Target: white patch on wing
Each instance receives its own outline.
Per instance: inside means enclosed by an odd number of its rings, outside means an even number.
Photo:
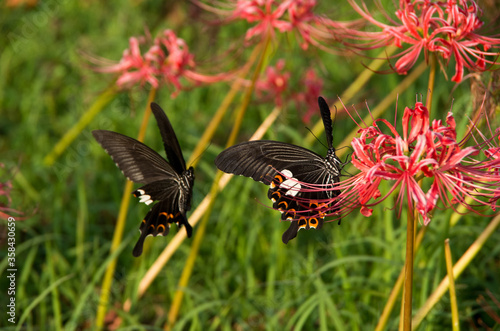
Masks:
[[[295,196],[300,192],[301,186],[295,178],[290,178],[292,179],[288,179],[281,184],[280,187],[282,187],[285,189],[287,189],[287,191],[284,195]]]
[[[151,204],[154,201],[152,200],[150,195],[141,195],[140,197],[140,201],[138,202],[142,202],[146,204],[147,205]]]
[[[299,192],[301,188],[301,186],[297,179],[293,177],[293,173],[289,170],[285,168],[282,172],[283,175],[287,178],[284,182],[280,184],[280,186],[288,191],[284,194],[287,195],[295,197]]]

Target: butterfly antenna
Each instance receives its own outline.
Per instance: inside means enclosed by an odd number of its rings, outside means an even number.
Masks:
[[[335,116],[333,121],[332,128],[335,128],[335,125],[337,117],[337,109],[336,105],[334,105],[335,111]]]
[[[329,148],[325,145],[323,143],[312,131],[310,128],[306,127],[307,130],[314,136],[317,141],[327,149]]]
[[[350,146],[344,146],[339,148],[336,150],[341,150],[345,148],[347,148],[351,150],[351,155],[353,151],[354,151],[352,147]]]
[[[191,162],[190,166],[192,166],[196,164],[197,164],[198,161],[203,155],[211,145],[211,142],[209,142],[208,146]]]

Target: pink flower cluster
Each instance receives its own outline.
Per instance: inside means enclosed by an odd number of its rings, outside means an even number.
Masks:
[[[304,74],[300,79],[299,90],[295,91],[290,90],[289,83],[291,73],[285,70],[285,61],[281,58],[275,66],[269,66],[262,77],[257,82],[255,87],[257,96],[262,101],[272,101],[278,106],[283,106],[286,101],[295,101],[296,107],[302,114],[302,120],[307,124],[309,124],[312,116],[317,115],[317,96],[320,95],[323,87],[323,81],[312,68],[307,69]]]
[[[230,1],[225,5],[232,9],[228,10],[220,9],[200,3],[203,8],[225,17],[230,21],[239,20],[244,20],[250,23],[256,23],[256,25],[247,30],[245,40],[249,41],[254,38],[258,37],[262,38],[266,36],[275,37],[275,29],[282,33],[296,31],[300,37],[300,44],[303,49],[307,49],[310,44],[318,47],[325,48],[323,43],[335,40],[334,34],[329,31],[333,28],[346,28],[353,25],[348,22],[336,22],[324,17],[314,14],[313,11],[317,4],[317,0],[285,0],[281,1],[273,0],[240,0],[236,1]]]
[[[455,120],[450,111],[444,124],[441,120],[434,120],[429,126],[429,114],[427,108],[419,101],[413,109],[407,107],[404,112],[402,121],[403,135],[399,134],[394,126],[384,119],[376,119],[373,125],[359,130],[359,138],[355,138],[352,143],[353,150],[352,163],[361,173],[341,182],[337,188],[342,192],[335,207],[340,209],[340,213],[346,213],[354,208],[361,207],[361,211],[366,217],[372,214],[371,206],[381,202],[399,189],[396,205],[401,212],[404,196],[408,199],[409,210],[416,209],[422,217],[426,226],[430,221],[431,213],[440,199],[446,208],[459,204],[465,206],[468,210],[477,212],[471,204],[487,206],[494,209],[500,192],[500,174],[498,170],[500,163],[500,148],[490,147],[487,151],[485,158],[479,159],[481,145],[466,147],[456,140]],[[382,181],[391,181],[392,187],[383,197],[378,187]],[[388,134],[381,131],[380,124],[384,124],[388,129]],[[423,178],[425,190],[418,183]],[[498,139],[498,133],[494,136]]]
[[[351,30],[345,35],[356,41],[344,43],[349,46],[361,49],[373,49],[390,45],[394,45],[400,48],[408,47],[394,57],[399,57],[395,65],[395,70],[401,74],[405,74],[413,67],[423,50],[427,59],[428,52],[433,52],[437,54],[448,63],[451,59],[455,59],[455,74],[451,81],[460,82],[464,75],[464,67],[474,71],[484,71],[487,64],[495,64],[495,60],[487,60],[487,56],[497,57],[499,52],[491,52],[492,47],[500,47],[500,39],[479,34],[479,30],[483,24],[479,17],[481,11],[474,0],[467,0],[429,1],[425,0],[400,0],[400,8],[396,11],[397,21],[386,24],[376,20],[368,11],[365,5],[361,7],[353,0],[349,0],[354,9],[367,21],[383,30],[378,32],[368,32]]]
[[[124,51],[122,58],[117,64],[110,66],[97,69],[102,72],[118,73],[117,85],[121,88],[127,88],[139,83],[142,86],[147,83],[157,89],[161,83],[174,86],[174,91],[172,95],[174,97],[185,87],[181,82],[182,77],[196,84],[203,83],[213,83],[231,78],[232,74],[224,74],[213,76],[208,76],[200,74],[194,71],[195,66],[194,57],[189,51],[188,47],[183,39],[177,37],[172,30],[164,30],[160,36],[154,39],[153,43],[147,51],[142,55],[140,46],[145,44],[145,38],[130,37],[129,42],[129,48]]]
[[[290,78],[290,73],[284,71],[285,61],[282,59],[277,62],[276,66],[269,66],[266,70],[264,76],[256,82],[255,89],[258,97],[262,98],[269,97],[273,98],[274,102],[278,107],[283,105],[282,97],[288,89],[288,82]]]

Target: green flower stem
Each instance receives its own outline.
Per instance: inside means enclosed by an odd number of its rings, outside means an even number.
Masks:
[[[204,237],[205,231],[218,190],[219,183],[222,174],[219,170],[214,180],[211,191],[212,199],[205,212],[192,244],[191,250],[182,273],[168,316],[168,320],[164,327],[165,330],[170,330],[174,325],[181,306],[185,288],[187,287],[201,243]],[[228,147],[234,144],[238,135],[244,115],[248,107],[257,80],[262,70],[270,41],[270,37],[268,35],[260,48],[260,57],[252,77],[250,86],[246,90],[241,105],[237,111],[237,115],[226,145]]]
[[[79,270],[84,270],[85,266],[85,238],[86,224],[88,224],[88,211],[87,196],[85,188],[85,181],[81,177],[77,184],[78,212],[76,222],[76,236],[75,240],[76,244],[76,255],[77,265]]]
[[[459,331],[460,329],[459,324],[459,320],[457,302],[453,272],[453,264],[449,242],[449,239],[445,239],[445,256],[448,279],[450,280],[449,286],[450,298],[451,309],[452,315],[452,331]]]
[[[491,236],[500,224],[500,215],[495,217],[469,248],[467,250],[453,267],[453,275],[454,279],[457,279],[485,244],[486,240]],[[414,317],[412,322],[415,329],[419,326],[423,319],[446,292],[450,283],[448,276],[446,276],[441,282],[433,293],[429,297],[422,307],[417,312]]]
[[[407,218],[407,231],[406,246],[405,269],[405,277],[403,299],[403,330],[407,331],[411,331],[412,313],[412,300],[413,278],[413,270],[414,250],[415,214],[415,210],[413,208],[409,208]]]
[[[236,118],[227,142],[226,147],[232,146],[235,142],[238,134],[246,111],[250,102],[256,83],[264,65],[268,49],[270,42],[270,35],[264,40],[262,48],[260,51],[261,55],[251,79],[251,84],[246,91],[243,97],[241,105],[237,112]]]
[[[80,119],[61,139],[54,147],[50,153],[45,156],[43,163],[47,166],[52,166],[57,158],[64,152],[73,141],[85,128],[94,118],[98,114],[99,114],[106,105],[113,99],[117,92],[117,89],[114,84],[104,91],[97,99],[94,103],[84,114]]]
[[[385,330],[391,313],[399,296],[400,291],[403,285],[404,278],[405,272],[405,268],[403,268],[400,273],[396,282],[389,296],[389,298],[385,306],[377,324],[375,331],[381,331]],[[415,242],[414,253],[416,253],[421,244],[425,234],[427,227],[422,227],[419,231]]]
[[[112,254],[121,243],[130,201],[133,184],[132,182],[127,180],[123,193],[121,203],[110,250]],[[96,329],[103,329],[104,321],[108,306],[108,300],[111,284],[113,280],[113,276],[116,266],[117,259],[115,257],[109,264],[106,271],[102,285],[96,320]],[[149,94],[146,108],[144,114],[143,120],[140,128],[137,140],[143,141],[148,122],[151,112],[150,103],[154,100],[156,93],[156,89],[153,88]]]
[[[427,90],[428,95],[426,104],[426,108],[429,110],[429,116],[431,112],[432,100],[434,89],[436,73],[436,63],[437,61],[434,53],[430,55],[430,68],[428,86],[428,92]]]

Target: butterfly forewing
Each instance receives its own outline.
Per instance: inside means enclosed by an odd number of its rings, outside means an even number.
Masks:
[[[215,160],[216,166],[221,170],[227,173],[246,176],[269,185],[277,172],[286,169],[291,170],[293,174],[302,174],[305,180],[313,178],[324,170],[322,166],[323,158],[317,154],[311,151],[301,147],[276,141],[261,140],[246,142],[230,147],[218,155]]]
[[[291,221],[290,227],[283,235],[282,239],[285,244],[295,237],[300,229],[321,229],[327,210],[331,212],[333,199],[341,193],[334,188],[334,184],[339,182],[340,170],[340,162],[335,155],[335,150],[332,145],[332,123],[328,106],[325,100],[320,97],[318,102],[325,128],[329,150],[325,158],[305,148],[281,142],[265,140],[245,142],[228,148],[218,155],[215,161],[216,166],[223,172],[246,176],[269,185],[268,198],[272,200],[274,209],[279,210],[282,214],[281,219]]]
[[[115,132],[103,130],[96,130],[92,132],[95,138],[112,158],[128,179],[138,183],[146,184],[133,192],[134,196],[138,197],[140,201],[149,205],[155,201],[160,201],[152,207],[142,222],[140,228],[141,235],[133,251],[134,256],[140,256],[145,238],[150,235],[155,236],[168,234],[171,222],[185,226],[188,236],[192,235],[192,229],[187,220],[186,214],[190,207],[194,177],[193,168],[186,169],[181,150],[175,134],[167,116],[159,106],[153,103],[151,106],[159,127],[165,149],[169,162],[163,158],[156,152],[144,144],[134,139]]]
[[[333,148],[333,130],[332,126],[331,113],[328,105],[325,100],[321,97],[318,98],[318,103],[320,110],[327,140],[327,145],[329,149]]]
[[[154,115],[156,119],[160,132],[166,153],[168,159],[172,167],[179,173],[181,173],[186,170],[186,166],[181,149],[174,131],[169,120],[165,113],[159,105],[155,103],[151,103],[151,108]]]
[[[115,132],[104,130],[94,130],[92,133],[94,137],[111,157],[116,164],[124,174],[128,178],[132,181],[138,183],[147,183],[163,179],[179,176],[169,163],[156,152],[144,144],[132,138]]]

